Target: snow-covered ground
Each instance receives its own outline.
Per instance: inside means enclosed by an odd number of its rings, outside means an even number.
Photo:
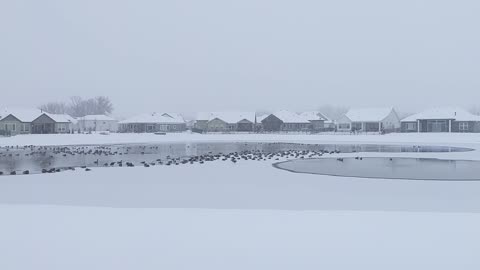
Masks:
[[[480,247],[480,219],[478,214],[385,212],[327,211],[229,210],[197,209],[152,209],[40,206],[15,206],[0,206],[2,216],[0,249],[1,255],[0,268],[9,270],[24,269],[72,270],[135,269],[338,269],[389,269],[393,270],[416,269],[479,269],[478,251]]]
[[[424,144],[439,143],[480,143],[480,134],[474,134],[422,133],[421,134],[413,133],[396,133],[384,135],[369,135],[325,134],[305,135],[293,134],[207,134],[185,133],[173,133],[165,135],[145,134],[117,133],[113,133],[109,135],[93,134],[42,134],[20,135],[9,137],[0,137],[0,146],[33,145],[84,145],[107,144],[144,143],[190,142],[231,141],[250,141],[287,142],[315,142],[330,143],[353,142],[376,143],[420,143]]]
[[[79,170],[55,174],[0,177],[0,269],[278,269],[479,269],[480,263],[477,254],[480,247],[480,182],[449,182],[346,178],[292,173],[273,168],[270,162],[251,161],[235,163],[217,161],[212,163],[165,167],[95,168],[89,172]],[[389,154],[369,153],[368,156],[414,156],[480,160],[480,134],[416,134],[366,135],[212,135],[182,134],[162,136],[154,135],[115,134],[110,136],[96,135],[28,135],[0,139],[1,145],[53,145],[190,141],[283,141],[327,143],[365,143],[446,145],[471,147],[477,151],[458,153],[403,153]]]

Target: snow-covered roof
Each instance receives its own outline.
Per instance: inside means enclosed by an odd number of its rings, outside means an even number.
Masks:
[[[450,119],[458,121],[480,121],[480,116],[474,115],[461,108],[453,107],[445,107],[443,108],[434,108],[412,115],[401,120],[401,122],[416,122],[417,120],[434,119]]]
[[[309,123],[311,122],[298,114],[297,113],[285,110],[281,110],[283,111],[278,111],[272,114],[281,120],[285,123]]]
[[[54,114],[46,113],[38,109],[5,109],[2,113],[2,117],[4,118],[9,115],[11,115],[18,119],[19,121],[27,123],[33,122],[34,120],[43,115],[46,115],[56,122],[63,123],[74,123],[74,125],[77,121],[72,117],[66,114]]]
[[[186,122],[184,118],[181,114],[177,113],[167,112],[160,115],[164,116],[169,117],[174,119],[180,122]]]
[[[180,121],[171,117],[160,115],[162,114],[152,113],[146,113],[148,114],[143,114],[135,116],[119,122],[120,124],[137,123],[161,124],[183,124],[186,122],[184,121]]]
[[[379,122],[385,119],[394,109],[391,107],[387,107],[383,108],[354,108],[349,110],[345,115],[345,116],[353,122]]]
[[[256,116],[255,112],[201,112],[203,113],[198,113],[197,116],[196,120],[210,121],[217,118],[227,123],[237,123],[243,120],[247,120],[253,123],[255,123]]]
[[[300,113],[300,116],[307,120],[312,121],[317,120],[321,120],[325,121],[329,120],[325,115],[318,111],[306,111],[308,112],[304,112]]]
[[[257,122],[259,123],[269,116],[271,114],[263,114],[265,115],[257,116]]]
[[[42,111],[37,109],[4,109],[2,113],[2,119],[8,116],[9,115],[11,115],[18,119],[19,121],[27,123],[31,122],[37,118],[41,115],[42,115]]]
[[[77,120],[95,121],[115,121],[117,120],[109,116],[105,115],[87,115],[83,117],[81,117]]]
[[[56,122],[59,123],[71,123],[76,124],[77,122],[78,121],[69,115],[65,114],[58,114],[42,113],[48,116]]]

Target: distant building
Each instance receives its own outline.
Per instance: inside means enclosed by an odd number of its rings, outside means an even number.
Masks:
[[[40,110],[24,109],[16,109],[14,110],[7,110],[2,114],[6,115],[0,121],[0,134],[6,135],[29,134],[44,134],[67,133],[72,133],[76,120],[70,116],[65,114],[55,114],[45,113]]]
[[[359,108],[351,109],[339,119],[337,121],[337,131],[342,132],[393,132],[397,131],[400,127],[400,120],[396,112],[393,108],[389,107],[387,108]]]
[[[204,112],[198,114],[194,125],[194,129],[204,132],[253,132],[255,127],[256,120],[256,116],[255,112]]]
[[[404,132],[467,132],[471,133],[476,132],[480,132],[480,116],[474,115],[460,108],[434,108],[412,115],[401,120],[401,131]]]
[[[316,132],[326,131],[330,128],[325,124],[329,119],[319,111],[310,111],[308,112],[304,112],[300,114],[300,117],[304,118],[304,119],[309,121],[312,125],[311,126],[311,131]]]
[[[34,134],[47,134],[68,133],[72,133],[74,130],[74,126],[78,122],[74,118],[66,114],[57,114],[43,113],[38,117],[32,121],[31,126],[31,132]]]
[[[167,132],[182,132],[186,130],[186,123],[184,119],[180,115],[171,113],[151,113],[149,114],[144,114],[132,117],[128,119],[119,122],[119,131],[125,133],[129,132],[134,133],[144,133]]]
[[[83,117],[78,118],[78,122],[77,127],[79,131],[86,132],[96,132],[101,131],[118,132],[118,123],[119,121],[109,116],[103,115],[88,115]]]
[[[3,118],[0,119],[0,135],[7,135],[28,134],[32,133],[31,127],[32,121],[39,117],[43,113],[39,110],[19,109],[13,110],[6,110],[2,112]]]
[[[282,110],[269,115],[263,118],[261,122],[262,124],[262,130],[268,132],[280,132],[278,131],[291,132],[295,131],[297,132],[304,131],[304,132],[312,130],[312,123],[308,120],[294,112],[289,111],[285,110]]]

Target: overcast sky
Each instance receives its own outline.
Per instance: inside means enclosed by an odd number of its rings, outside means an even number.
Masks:
[[[150,111],[269,110],[283,109],[300,110],[314,109],[323,104],[337,104],[347,106],[378,106],[393,105],[403,110],[417,110],[423,106],[456,105],[467,107],[480,103],[480,1],[408,0],[397,1],[373,0],[313,1],[249,0],[234,1],[190,0],[161,1],[155,0],[71,0],[1,0],[0,8],[0,107],[38,106],[41,102],[66,100],[73,95],[89,96],[102,95],[110,96],[116,106],[116,115],[126,115]]]

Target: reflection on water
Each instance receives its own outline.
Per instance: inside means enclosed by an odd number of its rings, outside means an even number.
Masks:
[[[283,143],[172,143],[168,144],[137,144],[101,146],[77,146],[55,147],[0,147],[0,172],[5,175],[15,171],[19,174],[26,170],[30,173],[37,173],[54,168],[60,169],[81,167],[116,166],[115,162],[131,162],[138,166],[142,162],[151,162],[159,159],[195,156],[211,153],[215,154],[258,150],[267,153],[273,153],[291,150],[334,151],[345,153],[358,152],[447,152],[468,151],[472,149],[437,146],[402,146],[365,144],[361,145],[343,144],[305,144]]]
[[[370,158],[329,158],[294,160],[278,163],[274,165],[277,168],[299,173],[304,173],[352,177],[396,179],[429,180],[456,180],[471,181],[480,180],[480,161],[428,159],[426,158],[394,158],[372,157]]]

